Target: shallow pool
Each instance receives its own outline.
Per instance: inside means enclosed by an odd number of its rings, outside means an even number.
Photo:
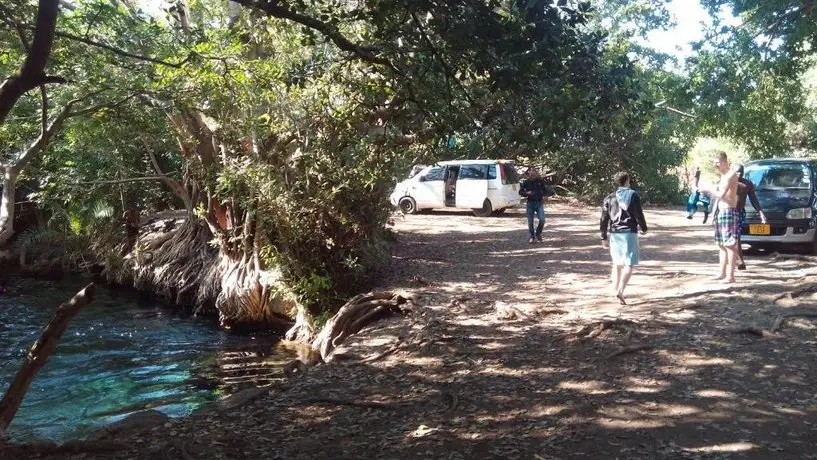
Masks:
[[[51,358],[36,378],[8,431],[9,438],[20,441],[42,438],[57,441],[78,438],[136,411],[152,408],[173,416],[183,416],[205,403],[250,383],[264,383],[279,377],[282,359],[277,359],[273,349],[277,339],[273,333],[235,334],[220,330],[212,320],[184,315],[150,301],[139,300],[134,294],[120,294],[108,287],[98,286],[95,298],[72,322]],[[10,280],[10,295],[0,295],[0,391],[5,391],[33,341],[37,338],[56,307],[77,292],[85,283],[79,281],[58,283],[26,280]]]

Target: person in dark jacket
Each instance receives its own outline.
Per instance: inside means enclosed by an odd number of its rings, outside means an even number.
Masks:
[[[644,235],[647,231],[647,226],[644,216],[639,195],[630,186],[630,175],[626,172],[618,172],[615,177],[615,182],[618,187],[616,191],[605,197],[603,202],[600,223],[601,238],[603,247],[610,250],[613,264],[611,278],[615,294],[621,305],[626,305],[624,291],[631,277],[634,268],[640,261],[640,251],[638,237],[638,232]]]
[[[753,207],[758,213],[763,224],[767,222],[766,217],[756,196],[754,183],[744,177],[744,169],[743,165],[738,163],[733,166],[733,171],[737,174],[738,180],[737,198],[738,220],[738,224],[741,231],[738,234],[737,254],[738,258],[737,270],[746,270],[740,239],[746,220],[746,213],[745,208],[747,196]]]
[[[538,171],[535,167],[531,167],[528,171],[529,178],[523,182],[520,188],[519,195],[527,198],[527,202],[526,207],[529,233],[530,235],[529,243],[533,243],[536,241],[542,241],[542,235],[545,219],[543,202],[544,198],[553,194],[552,189],[545,179],[538,175]],[[538,225],[534,230],[534,213],[538,218]]]

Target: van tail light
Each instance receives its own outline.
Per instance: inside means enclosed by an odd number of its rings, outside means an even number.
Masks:
[[[500,174],[500,178],[502,183],[506,183],[506,179],[505,166],[504,164],[498,164],[497,166],[499,170]]]

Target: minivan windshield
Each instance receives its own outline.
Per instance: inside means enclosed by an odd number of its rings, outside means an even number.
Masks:
[[[753,183],[758,191],[769,190],[810,190],[812,183],[809,165],[797,163],[763,163],[745,166],[744,177]]]

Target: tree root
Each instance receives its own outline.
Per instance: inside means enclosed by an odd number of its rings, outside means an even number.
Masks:
[[[408,406],[405,404],[398,404],[368,401],[356,401],[330,397],[316,397],[295,403],[298,405],[332,404],[337,405],[357,407],[384,410],[398,410]]]
[[[377,361],[395,352],[400,349],[403,345],[402,339],[398,339],[396,343],[391,347],[382,352],[375,355],[371,357],[361,360],[362,363],[369,363]]]
[[[503,320],[530,319],[530,315],[523,312],[518,308],[514,306],[509,305],[503,302],[496,302],[495,305],[496,315],[498,319]]]
[[[603,332],[609,329],[620,327],[622,327],[630,333],[633,332],[626,326],[633,326],[638,324],[633,321],[619,318],[607,319],[594,322],[584,326],[579,330],[568,337],[570,337],[581,342],[591,340],[599,336]]]
[[[738,328],[733,330],[734,333],[743,333],[756,336],[760,338],[776,338],[777,335],[767,330],[760,328],[752,326]]]
[[[770,333],[775,334],[783,325],[786,319],[798,317],[800,318],[813,319],[817,318],[817,312],[813,311],[796,311],[780,315],[776,318],[772,326],[769,331]]]
[[[652,349],[652,345],[634,345],[630,346],[626,346],[622,347],[615,351],[607,355],[604,359],[607,360],[626,354],[635,353],[641,351]]]
[[[356,333],[379,317],[391,313],[405,313],[399,306],[407,302],[405,298],[390,292],[375,292],[356,296],[346,303],[326,324],[317,336],[312,344],[313,349],[319,351],[322,358],[325,362],[334,350],[348,336]]]

